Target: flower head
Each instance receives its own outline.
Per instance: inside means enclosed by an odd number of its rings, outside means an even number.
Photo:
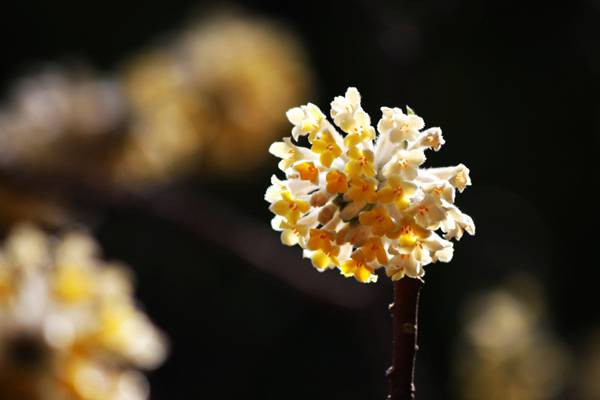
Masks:
[[[282,232],[282,241],[286,244],[299,244],[318,270],[337,268],[345,277],[353,277],[361,282],[372,282],[377,280],[376,270],[383,267],[390,279],[397,280],[403,277],[422,278],[425,266],[436,261],[449,262],[453,254],[453,245],[450,239],[460,239],[464,232],[474,234],[475,229],[472,219],[454,206],[455,190],[461,192],[471,184],[468,168],[461,164],[455,167],[439,168],[420,168],[426,159],[425,150],[437,151],[444,143],[440,127],[423,130],[425,122],[408,107],[406,113],[399,108],[382,108],[382,116],[377,125],[377,135],[370,118],[361,105],[361,96],[356,88],[349,88],[344,96],[337,96],[331,104],[332,125],[318,107],[312,103],[289,110],[287,116],[293,125],[292,137],[273,144],[270,149],[271,153],[282,159],[278,166],[285,174],[286,180],[274,177],[265,197],[275,215],[272,225],[274,229]],[[308,147],[292,143],[304,135],[310,143]]]
[[[557,336],[548,323],[546,299],[539,286],[539,282],[528,277],[516,276],[510,279],[508,283],[474,296],[467,301],[463,313],[463,328],[456,344],[454,372],[458,398],[469,400],[491,398],[521,400],[535,400],[559,398],[567,382],[568,373],[573,367],[566,346]],[[598,399],[598,392],[591,391],[586,393],[578,393],[572,398],[583,399]],[[576,377],[581,378],[585,376],[585,356],[576,362],[582,366]],[[597,370],[592,373],[594,384],[597,388],[598,375]]]
[[[264,149],[276,136],[286,121],[282,112],[273,113],[274,109],[283,111],[305,97],[311,86],[310,72],[301,44],[293,33],[266,19],[225,12],[217,12],[189,25],[165,44],[152,47],[129,60],[119,72],[120,84],[129,107],[127,135],[112,149],[109,170],[116,183],[126,186],[148,187],[193,174],[226,174],[252,171],[264,158]],[[309,105],[289,112],[288,116],[299,123],[298,135],[307,134],[319,120]],[[280,146],[277,150],[286,152],[290,149]]]
[[[147,399],[147,381],[135,368],[147,369],[159,366],[165,355],[165,339],[135,304],[132,286],[126,270],[121,267],[103,262],[96,255],[96,245],[86,234],[72,233],[58,239],[50,238],[35,228],[21,225],[11,233],[0,253],[0,398],[99,400]]]

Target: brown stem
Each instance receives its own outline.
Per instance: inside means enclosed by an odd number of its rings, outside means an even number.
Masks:
[[[392,366],[388,369],[386,374],[389,381],[390,393],[387,400],[409,400],[415,398],[414,372],[417,351],[418,309],[419,294],[422,283],[420,280],[406,277],[394,282],[394,302],[390,305],[390,309],[393,321],[393,349]]]

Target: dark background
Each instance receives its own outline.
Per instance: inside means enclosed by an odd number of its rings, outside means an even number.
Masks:
[[[460,326],[459,310],[471,293],[493,286],[515,271],[525,271],[540,280],[546,292],[552,327],[575,351],[581,338],[599,323],[597,284],[600,274],[595,256],[598,179],[595,166],[598,159],[600,51],[600,4],[597,0],[564,2],[559,4],[500,1],[353,1],[339,2],[301,2],[255,1],[243,4],[248,10],[278,19],[297,32],[307,47],[317,80],[317,93],[311,100],[325,109],[332,98],[354,84],[362,92],[365,109],[378,119],[378,107],[410,104],[431,126],[442,126],[447,143],[441,152],[428,157],[428,165],[467,164],[474,183],[456,203],[476,220],[477,234],[458,243],[452,263],[428,266],[421,307],[420,344],[417,379],[422,399],[452,398],[451,370],[454,344]],[[187,230],[131,207],[106,206],[93,228],[108,257],[126,261],[137,270],[139,296],[152,318],[171,336],[172,355],[163,367],[151,375],[153,399],[239,398],[284,399],[384,399],[387,390],[384,371],[389,363],[389,321],[386,308],[392,293],[387,281],[367,287],[375,299],[357,308],[332,305],[302,293],[271,274],[265,274],[211,240],[200,240]],[[198,8],[215,6],[182,0],[133,2],[112,0],[99,2],[22,2],[3,6],[0,18],[0,83],[4,95],[11,82],[42,62],[83,59],[105,72],[156,38],[177,28]],[[240,177],[197,180],[192,190],[235,208],[240,213],[267,227],[270,216],[262,196],[277,162],[268,158],[261,169]],[[299,248],[288,250],[300,258]],[[271,232],[274,247],[278,234]]]

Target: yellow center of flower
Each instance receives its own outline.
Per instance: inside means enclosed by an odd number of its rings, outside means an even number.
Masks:
[[[450,179],[451,184],[452,184],[460,190],[462,190],[466,187],[467,183],[467,177],[464,171],[460,170],[454,177]]]
[[[319,121],[312,119],[308,119],[304,120],[301,126],[301,130],[310,134],[311,135],[315,135],[319,128]]]
[[[321,229],[311,229],[309,239],[307,244],[307,248],[316,252],[311,257],[314,266],[318,269],[321,270],[325,269],[331,266],[337,266],[339,263],[336,257],[339,253],[339,248],[335,242],[335,237],[334,233]]]
[[[420,245],[421,240],[427,237],[430,233],[425,229],[420,227],[412,222],[409,222],[409,220],[405,220],[399,229],[389,234],[388,237],[393,238],[393,239],[397,238],[400,246],[405,247],[411,248],[416,245]]]
[[[346,194],[349,199],[355,201],[362,201],[372,203],[376,200],[375,183],[369,180],[366,180],[362,178],[352,178],[350,184],[350,188]]]
[[[413,247],[417,242],[417,238],[415,234],[411,231],[408,232],[400,235],[399,240],[399,244],[404,247]]]
[[[329,193],[345,193],[348,189],[348,180],[345,174],[337,170],[333,170],[328,173],[326,177],[327,184],[326,189]]]
[[[334,160],[338,157],[342,155],[342,151],[340,147],[336,144],[335,140],[332,135],[328,131],[324,131],[319,139],[315,139],[312,144],[311,150],[316,153],[320,155],[320,161],[322,165],[326,167],[330,167]]]
[[[355,147],[349,149],[347,154],[350,159],[346,165],[345,169],[348,174],[352,176],[364,176],[371,177],[375,175],[375,170],[373,164],[374,154],[369,150],[360,150]]]
[[[343,275],[347,277],[354,276],[357,281],[362,282],[368,282],[373,274],[373,269],[366,263],[368,262],[362,248],[353,253],[350,259],[342,264],[340,267],[340,270]]]
[[[382,236],[392,231],[395,226],[387,211],[382,207],[377,207],[370,211],[362,212],[359,216],[359,220],[361,224],[370,226],[374,235]]]
[[[377,200],[382,203],[385,204],[393,202],[400,211],[406,208],[410,205],[409,196],[413,194],[415,190],[414,187],[404,182],[398,176],[391,176],[388,180],[385,186],[378,191],[377,196]]]
[[[361,245],[361,249],[366,258],[364,259],[371,261],[376,259],[380,264],[384,265],[388,261],[386,253],[381,239],[377,237],[368,239],[362,247]]]
[[[275,214],[282,216],[287,218],[287,222],[292,225],[296,224],[300,217],[310,209],[310,204],[306,201],[294,199],[290,193],[285,191],[280,194],[282,199],[274,203],[272,209]]]
[[[54,290],[58,298],[67,303],[73,303],[85,300],[92,296],[94,284],[90,272],[87,268],[80,266],[67,265],[57,267],[56,277],[54,283]]]
[[[313,162],[304,162],[295,166],[294,169],[299,172],[301,179],[310,181],[315,184],[319,183],[318,182],[318,170],[315,166]]]

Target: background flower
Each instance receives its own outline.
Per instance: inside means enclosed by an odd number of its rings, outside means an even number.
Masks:
[[[459,399],[498,399],[529,400],[558,398],[564,389],[568,379],[569,357],[565,345],[558,340],[546,320],[544,298],[537,283],[530,278],[516,277],[511,282],[473,298],[467,305],[464,314],[463,336],[455,355],[456,372],[458,379],[455,385]]]
[[[279,135],[285,123],[283,115],[273,110],[289,108],[309,93],[312,81],[303,49],[293,34],[286,28],[262,18],[223,13],[204,18],[190,25],[166,43],[139,55],[123,69],[125,91],[132,105],[132,131],[113,160],[111,168],[117,180],[125,184],[164,181],[170,177],[194,173],[201,175],[240,173],[253,170],[264,158],[264,151],[270,141]]]
[[[104,262],[97,258],[97,249],[93,239],[82,233],[71,233],[58,238],[49,237],[32,226],[22,225],[10,233],[0,255],[0,397],[10,399],[63,399],[104,400],[147,399],[148,389],[145,379],[135,368],[154,368],[163,361],[166,351],[165,339],[136,305],[133,297],[131,281],[127,270],[121,266]]]

